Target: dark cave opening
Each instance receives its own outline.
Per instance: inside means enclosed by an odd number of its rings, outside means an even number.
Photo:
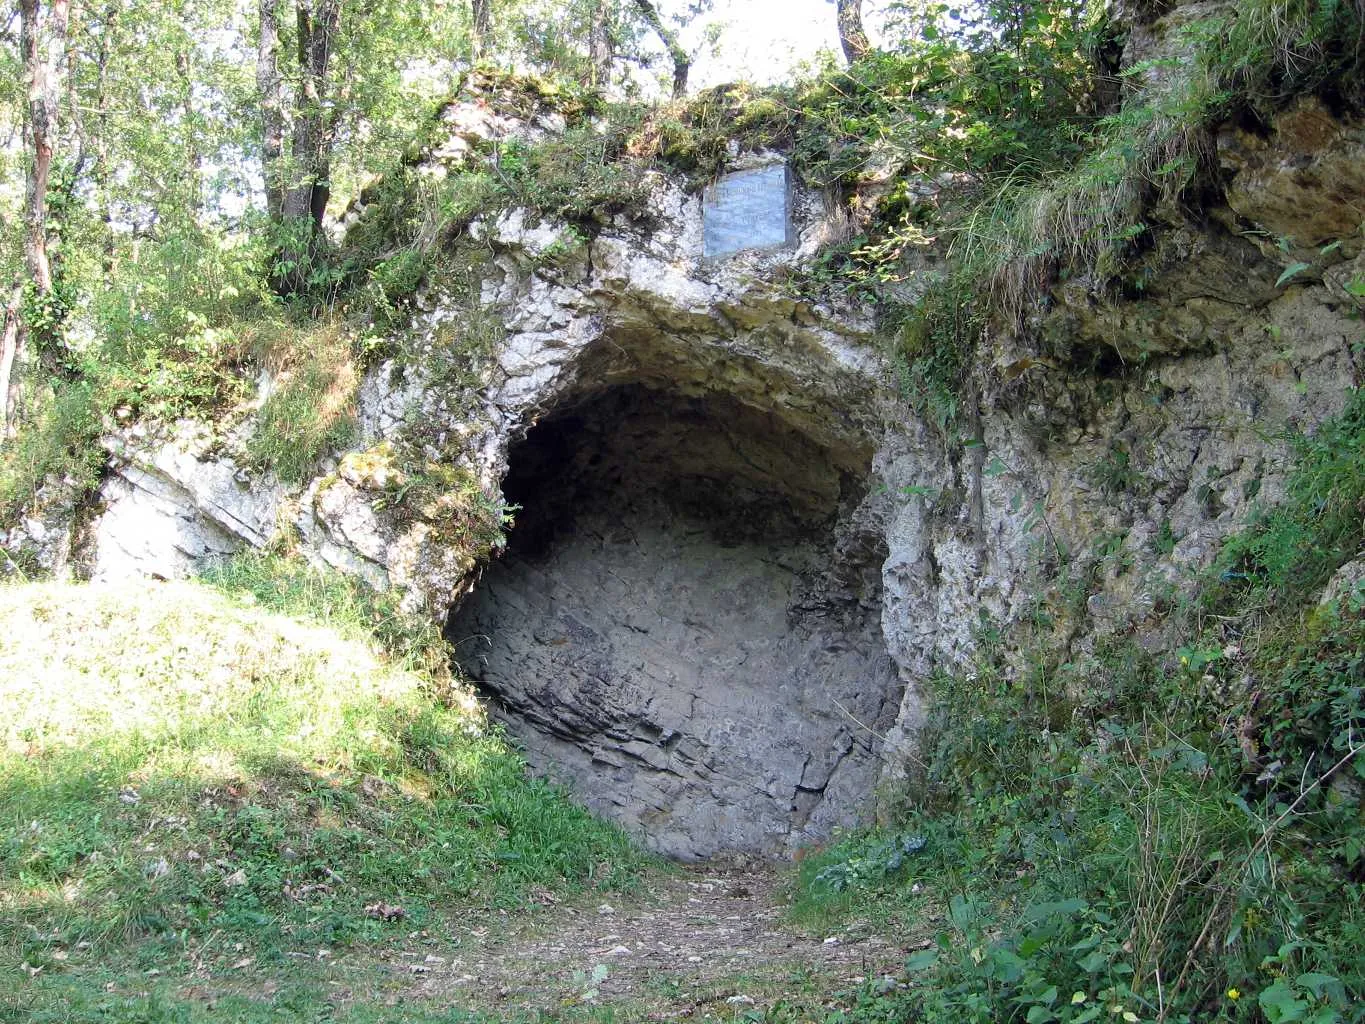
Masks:
[[[519,509],[507,547],[447,624],[459,660],[525,750],[533,767],[566,782],[588,806],[625,824],[661,853],[688,860],[730,853],[766,854],[827,837],[835,826],[852,823],[878,777],[878,739],[895,717],[902,690],[880,634],[880,565],[886,554],[882,539],[852,526],[865,486],[867,453],[825,448],[778,418],[722,395],[688,397],[628,384],[586,395],[546,416],[510,451],[504,494]]]

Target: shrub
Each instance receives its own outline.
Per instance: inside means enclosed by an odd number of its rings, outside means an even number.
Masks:
[[[881,1020],[891,998],[903,1020],[947,1021],[1359,1021],[1365,1001],[1365,972],[1356,947],[1365,928],[1365,756],[1365,593],[1359,587],[1319,606],[1322,584],[1365,545],[1360,463],[1361,399],[1357,392],[1340,418],[1293,444],[1298,457],[1282,504],[1259,513],[1226,547],[1191,608],[1177,611],[1166,626],[1185,636],[1173,649],[1152,651],[1121,638],[1100,646],[1088,664],[1067,663],[1051,647],[1049,630],[984,636],[973,673],[935,676],[916,791],[891,827],[894,835],[924,836],[926,845],[891,871],[879,870],[885,836],[854,837],[802,874],[803,901],[837,909],[911,902],[908,892],[934,893],[944,912],[932,947],[909,961],[913,984],[901,995],[870,998],[850,1019]],[[1013,641],[1022,646],[1008,662],[1003,653]]]

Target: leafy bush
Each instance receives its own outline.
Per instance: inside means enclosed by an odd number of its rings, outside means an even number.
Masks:
[[[837,908],[903,902],[910,891],[935,893],[946,911],[932,947],[910,959],[914,984],[898,995],[872,997],[851,1019],[882,1020],[890,998],[903,1020],[1036,1022],[1141,1021],[1350,1022],[1365,1019],[1365,970],[1357,951],[1365,926],[1365,653],[1365,591],[1358,586],[1319,606],[1318,595],[1333,571],[1364,548],[1361,395],[1356,392],[1340,418],[1294,444],[1299,458],[1281,505],[1263,512],[1227,545],[1198,602],[1167,624],[1187,634],[1173,651],[1147,651],[1132,641],[1111,641],[1088,666],[1060,662],[1044,632],[1023,642],[1023,668],[1003,657],[1005,636],[984,636],[974,673],[937,676],[915,795],[893,834],[926,836],[925,847],[893,874],[863,868],[883,838],[853,839],[825,856],[818,871],[802,873],[805,901],[838,888]]]

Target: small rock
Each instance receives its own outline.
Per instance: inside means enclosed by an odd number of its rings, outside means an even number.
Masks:
[[[612,948],[609,952],[610,955],[629,955],[633,952],[628,946],[620,945]]]
[[[694,955],[687,957],[687,962],[692,963],[702,963],[702,957]]]
[[[231,887],[236,887],[245,886],[248,880],[244,869],[239,869],[224,877],[224,885]]]
[[[141,797],[137,790],[132,787],[125,787],[119,791],[119,800],[125,804],[134,805],[139,804]]]
[[[597,908],[597,914],[604,916],[608,916],[615,913],[615,909],[608,904],[604,903]]]
[[[840,945],[840,939],[836,936],[829,936],[823,940],[823,944],[827,946],[835,946]]]
[[[366,915],[371,918],[387,922],[400,921],[406,918],[406,912],[404,908],[381,901],[364,907]]]
[[[755,1001],[752,997],[745,995],[734,995],[726,998],[726,1003],[730,1005],[753,1005]]]

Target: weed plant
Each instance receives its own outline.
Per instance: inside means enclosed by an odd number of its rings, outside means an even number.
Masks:
[[[1263,511],[1228,543],[1194,603],[1173,612],[1169,625],[1185,637],[1167,650],[1147,650],[1134,639],[1113,639],[1086,665],[1061,661],[1041,636],[1025,644],[1024,668],[1002,657],[1006,636],[983,636],[982,654],[973,674],[936,676],[915,794],[892,831],[855,836],[803,864],[797,906],[806,915],[867,913],[872,906],[940,916],[934,943],[908,961],[912,984],[904,993],[869,995],[851,1020],[1082,1022],[1105,1020],[1145,1021],[1350,1022],[1365,1019],[1365,814],[1365,587],[1347,582],[1320,604],[1323,585],[1365,548],[1364,395],[1357,390],[1340,418],[1297,442],[1298,460],[1283,503]],[[908,854],[903,836],[924,840]]]

